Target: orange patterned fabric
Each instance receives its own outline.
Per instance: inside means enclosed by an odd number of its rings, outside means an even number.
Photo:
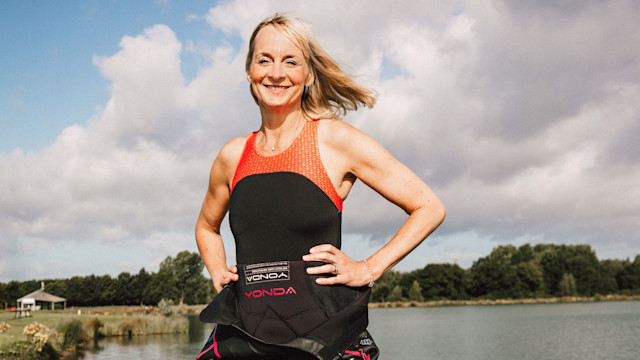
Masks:
[[[244,178],[251,175],[281,172],[293,172],[306,177],[319,187],[331,200],[339,211],[342,212],[342,200],[336,191],[321,161],[317,139],[317,132],[318,120],[306,122],[301,132],[291,145],[281,153],[271,156],[259,154],[254,146],[258,132],[254,132],[247,141],[233,179],[231,188],[232,192],[238,182]]]

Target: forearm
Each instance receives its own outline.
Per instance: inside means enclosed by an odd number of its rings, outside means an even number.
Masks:
[[[389,241],[379,250],[367,259],[375,281],[387,271],[391,269],[429,236],[443,221],[446,213],[444,206],[440,203],[427,207],[423,207],[415,210],[410,215],[390,241]]]
[[[228,271],[228,267],[226,261],[226,255],[222,238],[219,232],[202,225],[199,222],[196,228],[196,242],[201,256],[205,266],[215,284],[220,284],[224,272]]]

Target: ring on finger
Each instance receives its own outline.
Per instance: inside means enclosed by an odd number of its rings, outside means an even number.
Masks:
[[[337,275],[339,270],[337,265],[333,264],[332,264],[334,268],[332,272],[333,275]]]

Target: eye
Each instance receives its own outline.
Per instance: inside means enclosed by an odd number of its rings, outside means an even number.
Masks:
[[[293,60],[288,60],[287,59],[286,64],[293,66],[296,66],[297,64],[297,62]]]

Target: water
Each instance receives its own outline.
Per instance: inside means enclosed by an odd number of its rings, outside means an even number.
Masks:
[[[640,359],[640,301],[592,303],[447,307],[431,308],[370,309],[370,324],[369,329],[382,352],[380,360],[427,359],[458,360],[464,359],[519,360],[544,360],[598,359],[635,360]],[[135,337],[131,339],[110,338],[99,341],[100,350],[87,353],[83,358],[88,360],[125,359],[195,359],[211,330],[211,324],[200,324],[196,316],[190,316],[190,334]]]

